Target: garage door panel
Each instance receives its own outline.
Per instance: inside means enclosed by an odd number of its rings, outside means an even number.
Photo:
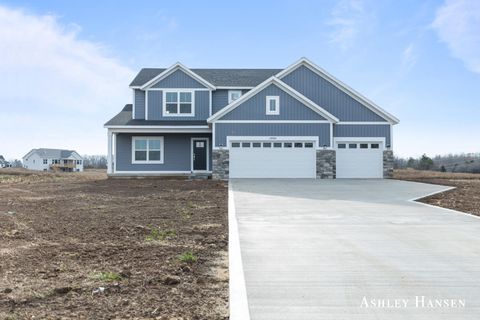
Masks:
[[[359,144],[361,143],[345,141],[337,144],[336,161],[336,178],[383,178],[383,150],[378,142],[373,142],[373,144],[378,146],[378,148],[372,148],[372,143],[368,142],[366,143],[362,142],[362,144],[367,144],[369,148],[361,149]],[[346,148],[338,148],[338,144],[343,144]],[[357,148],[350,148],[350,144],[355,145]]]
[[[242,147],[230,148],[230,167],[229,174],[231,178],[315,178],[316,173],[315,160],[315,148],[294,148],[293,142],[291,148],[282,147],[280,148],[268,147],[256,148],[251,147],[247,148]],[[275,143],[280,143],[276,140]]]

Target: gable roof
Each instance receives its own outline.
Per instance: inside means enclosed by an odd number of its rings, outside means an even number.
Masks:
[[[243,88],[253,88],[275,74],[279,73],[282,69],[195,69],[190,69],[190,70],[213,85],[218,89],[234,87]],[[130,84],[130,87],[135,88],[139,88],[158,76],[166,70],[165,68],[142,68],[140,71]]]
[[[37,149],[33,149],[22,158],[24,158],[30,155],[35,153],[39,155],[39,157],[44,158],[49,158],[62,159],[71,157],[72,155],[76,155],[80,157],[81,159],[81,157],[76,151],[72,150],[61,149],[39,148]]]
[[[347,85],[336,78],[320,67],[309,60],[307,58],[303,57],[296,62],[285,69],[279,72],[276,76],[277,78],[281,79],[289,74],[301,66],[305,66],[312,71],[329,82],[336,87],[375,113],[384,118],[393,124],[399,124],[399,119],[394,116],[386,111],[364,96]]]
[[[147,82],[141,86],[141,89],[145,89],[153,85],[163,79],[167,77],[179,69],[206,87],[211,89],[215,89],[215,86],[192,71],[183,65],[179,62],[177,62],[169,68],[165,70]]]
[[[339,122],[339,119],[337,118],[321,107],[303,95],[274,76],[272,76],[259,85],[225,107],[207,119],[207,122],[214,122],[243,103],[244,102],[252,97],[268,86],[274,84],[294,98],[324,117],[328,120],[334,123]]]

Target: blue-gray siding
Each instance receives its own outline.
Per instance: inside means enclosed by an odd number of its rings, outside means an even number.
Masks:
[[[273,84],[268,86],[219,119],[222,120],[325,120],[325,118],[315,112],[310,108],[291,96],[280,88]],[[266,96],[279,96],[279,115],[266,115]]]
[[[165,78],[158,82],[153,85],[152,88],[207,88],[202,84],[194,79],[181,70],[177,70]]]
[[[134,109],[135,115],[135,119],[145,119],[145,91],[137,89],[136,88],[134,92],[135,106],[135,111]]]
[[[191,171],[191,137],[209,137],[209,158],[210,170],[211,168],[211,134],[202,134],[198,133],[190,134],[127,134],[122,133],[117,134],[116,143],[116,162],[115,160],[116,171]],[[164,164],[132,164],[132,136],[164,136]]]
[[[386,137],[386,144],[389,145],[391,144],[390,135],[390,125],[334,125],[333,132],[335,137]]]
[[[342,121],[386,121],[384,119],[366,107],[332,84],[309,69],[305,66],[301,66],[283,78],[283,81],[301,93],[338,118]]]
[[[212,92],[212,114],[214,114],[222,109],[226,106],[228,105],[228,91],[230,90],[224,89],[220,89]],[[250,90],[241,90],[243,95],[244,94],[246,93]]]
[[[226,137],[229,136],[306,136],[319,136],[319,146],[330,146],[330,124],[326,123],[247,123],[215,123],[215,142],[216,146],[226,146]]]
[[[148,90],[148,120],[206,120],[209,116],[209,91],[202,90],[200,91],[195,91],[194,95],[195,107],[195,116],[191,117],[162,117],[162,110],[163,106],[162,104],[163,94],[163,90]]]

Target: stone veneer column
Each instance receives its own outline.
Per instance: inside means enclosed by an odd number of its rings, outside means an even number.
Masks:
[[[383,153],[383,177],[386,178],[393,178],[394,159],[393,152],[392,150],[384,150]]]
[[[229,149],[214,149],[212,152],[212,179],[217,180],[228,180],[229,176]]]
[[[317,178],[326,179],[336,179],[336,150],[316,150],[316,174]]]

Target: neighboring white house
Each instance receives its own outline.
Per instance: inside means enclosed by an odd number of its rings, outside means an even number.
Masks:
[[[11,164],[7,161],[6,161],[2,155],[0,155],[0,168],[6,168],[11,167]]]
[[[22,158],[23,162],[23,167],[27,169],[41,171],[48,171],[79,172],[83,171],[83,159],[76,151],[72,150],[38,148],[40,149],[33,149]]]

